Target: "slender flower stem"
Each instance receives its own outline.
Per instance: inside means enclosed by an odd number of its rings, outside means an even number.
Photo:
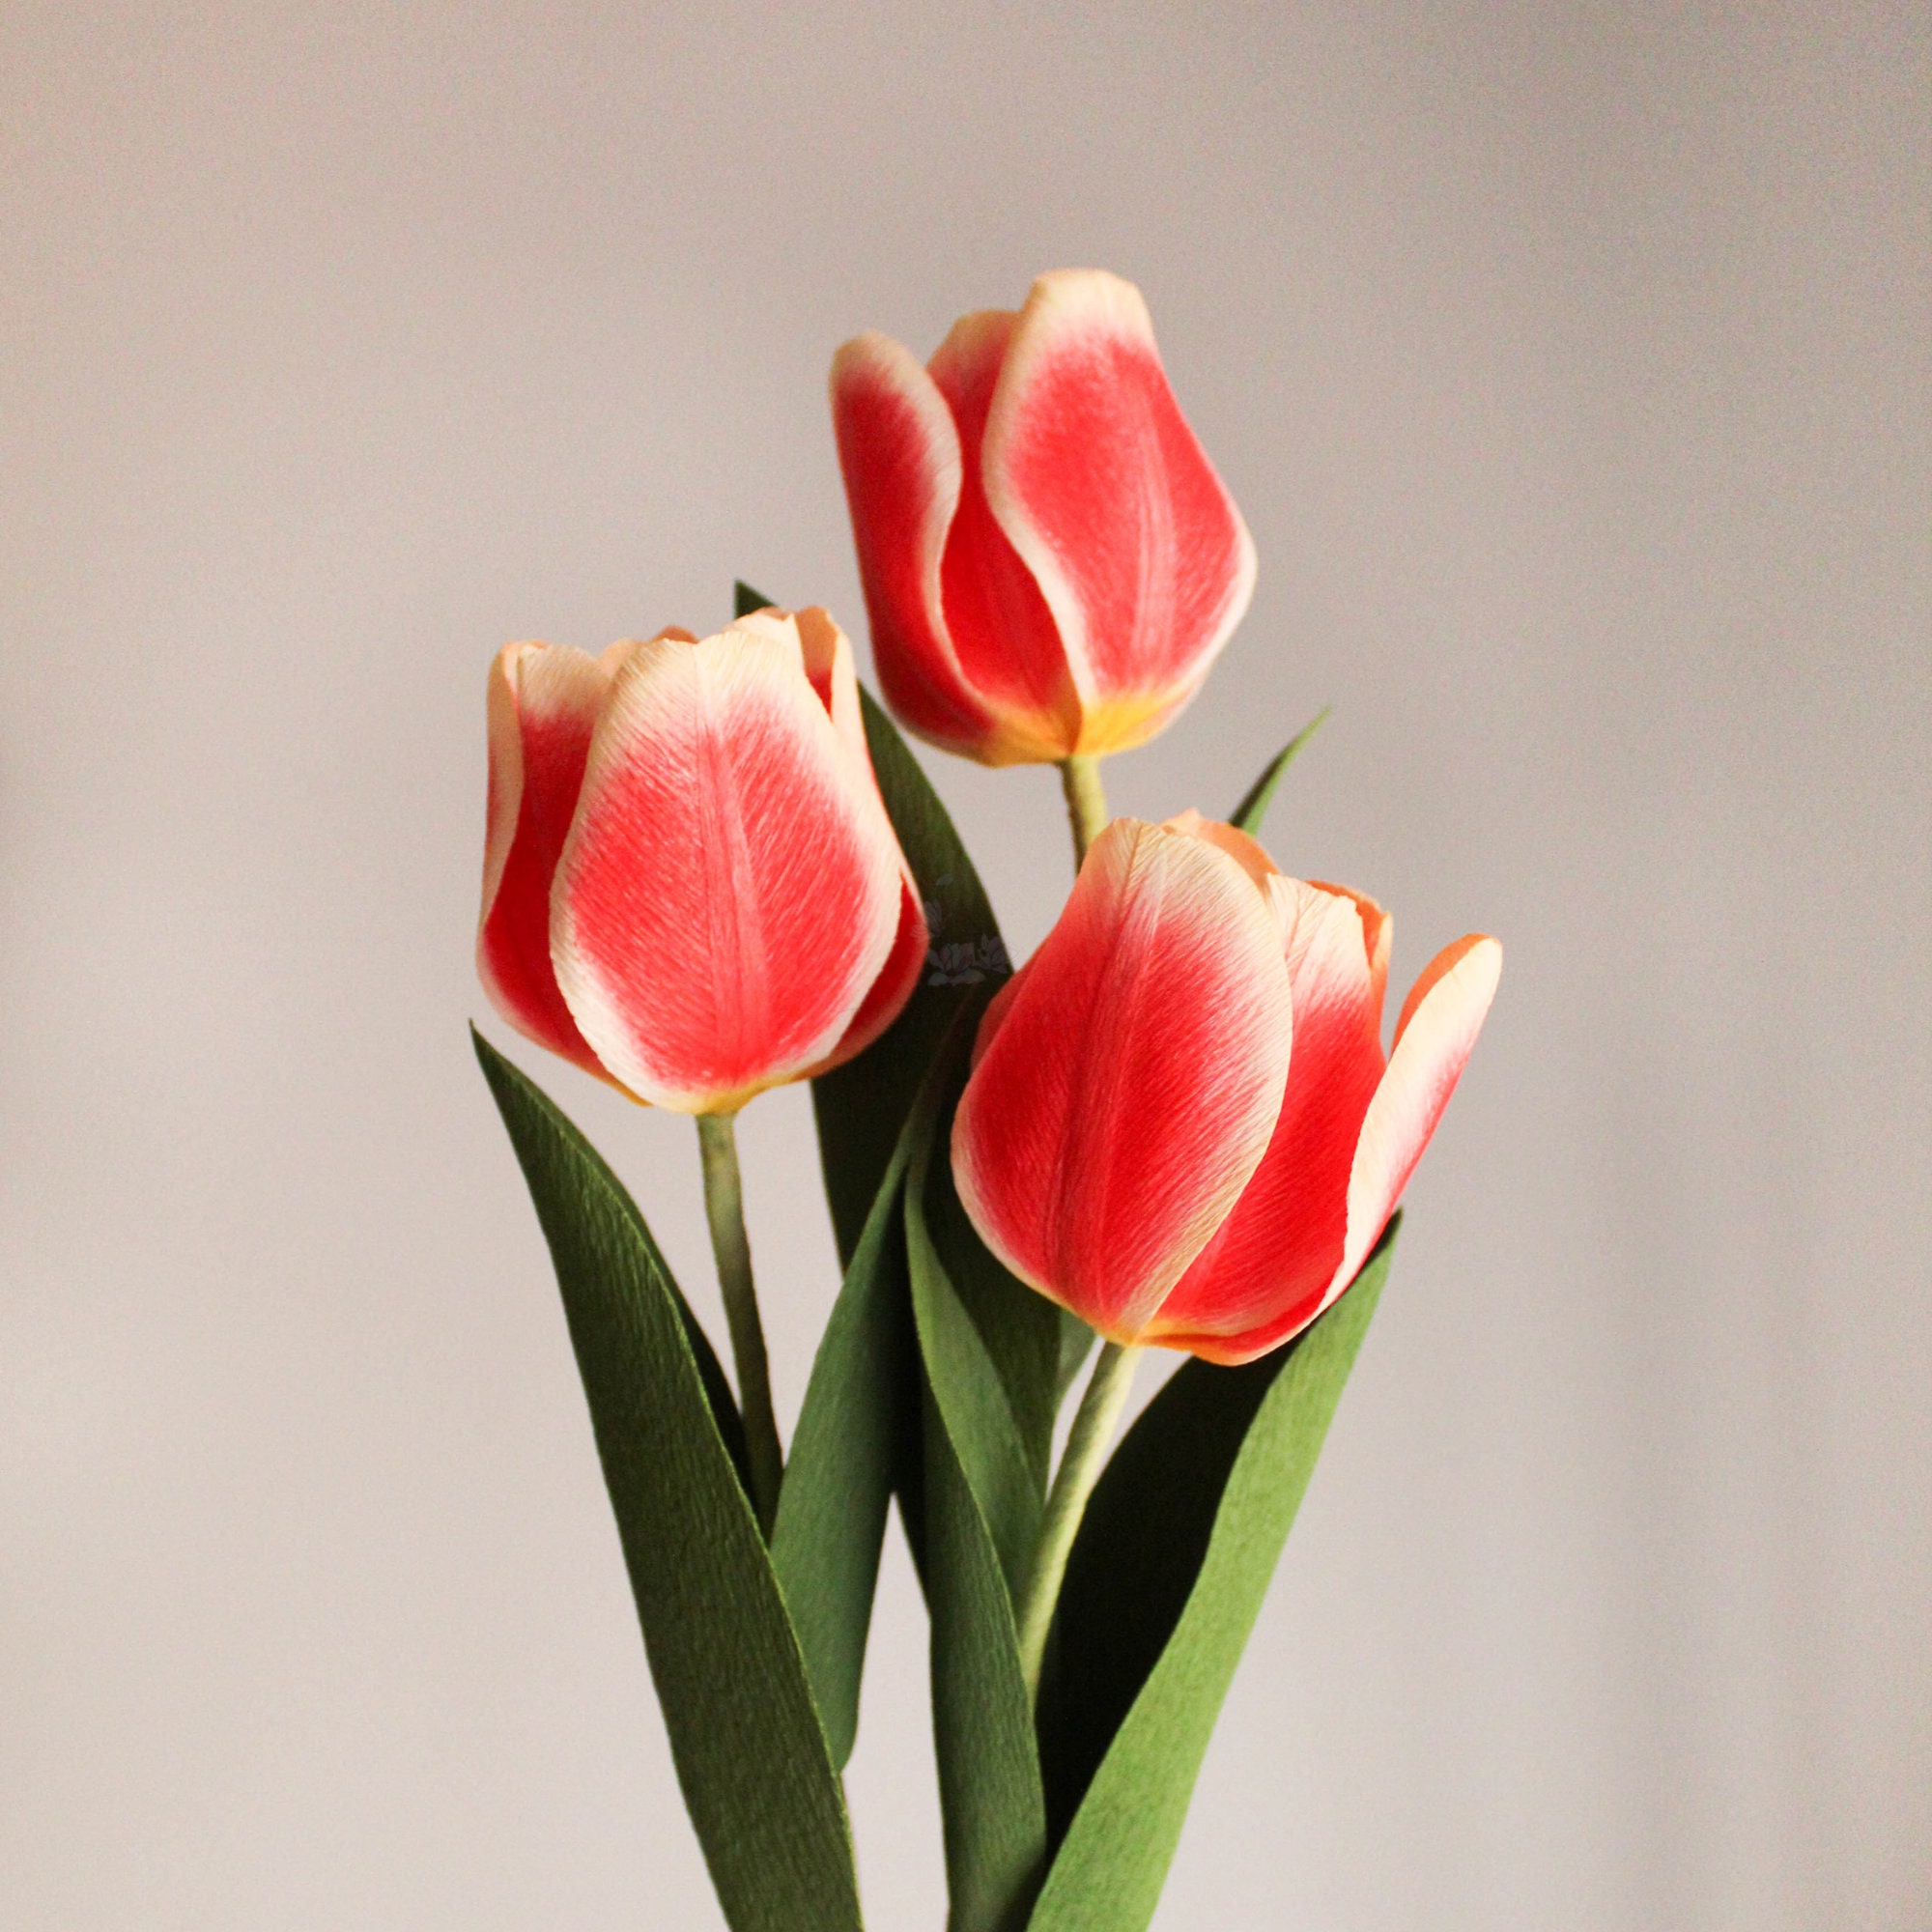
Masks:
[[[1105,827],[1109,817],[1097,756],[1074,754],[1060,762],[1063,787],[1071,825],[1077,869],[1094,840]]]
[[[1019,1647],[1029,1700],[1037,1699],[1047,1639],[1069,1553],[1089,1498],[1100,1473],[1116,1423],[1129,1391],[1141,1349],[1106,1342],[1101,1349],[1078,1408],[1046,1504],[1039,1539],[1019,1609]]]
[[[707,1217],[734,1357],[745,1430],[753,1506],[761,1529],[769,1536],[775,1519],[782,1467],[782,1455],[772,1401],[767,1351],[756,1298],[742,1206],[742,1188],[734,1127],[735,1114],[697,1115]]]

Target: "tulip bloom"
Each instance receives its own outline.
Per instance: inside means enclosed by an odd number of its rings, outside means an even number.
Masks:
[[[1238,512],[1180,413],[1161,366],[1145,302],[1134,286],[1101,271],[1062,271],[1037,278],[1021,312],[985,311],[961,318],[925,369],[896,341],[869,332],[838,350],[830,379],[835,423],[881,685],[895,714],[916,735],[992,766],[1123,751],[1152,736],[1189,700],[1248,605],[1255,577],[1255,551]]]
[[[1230,1365],[1254,1359],[1304,1328],[1345,1290],[1383,1231],[1466,1062],[1498,980],[1501,947],[1472,934],[1439,952],[1408,993],[1386,1059],[1379,1035],[1392,922],[1372,900],[1340,888],[1284,877],[1252,838],[1190,813],[1162,827],[1120,819],[1094,842],[1062,918],[1035,956],[987,1010],[952,1132],[952,1161],[961,1198],[980,1235],[1013,1272],[1122,1346],[1156,1343]]]
[[[596,659],[569,647],[517,642],[498,655],[489,681],[490,788],[478,970],[495,1007],[520,1032],[644,1101],[692,1114],[730,1113],[766,1087],[817,1074],[860,1052],[895,1019],[915,984],[927,946],[923,907],[876,787],[864,734],[850,643],[825,611],[762,611],[701,642],[682,631],[617,644]]]

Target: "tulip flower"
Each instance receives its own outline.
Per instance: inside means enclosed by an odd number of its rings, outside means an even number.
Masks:
[[[978,1231],[1009,1269],[1124,1349],[1154,1343],[1232,1365],[1272,1350],[1314,1321],[1349,1285],[1387,1223],[1470,1053],[1499,978],[1501,947],[1474,934],[1439,952],[1408,993],[1386,1057],[1379,1037],[1392,922],[1375,902],[1347,889],[1285,877],[1252,838],[1191,813],[1159,827],[1122,818],[1096,839],[1054,931],[986,1012],[952,1132],[952,1161],[961,1199]]]
[[[531,1038],[646,1102],[696,1115],[729,1114],[763,1088],[814,1075],[852,1057],[889,1026],[915,985],[927,944],[922,904],[878,793],[866,745],[850,642],[823,611],[762,611],[701,642],[681,631],[614,645],[598,659],[569,647],[517,642],[500,653],[489,677],[490,791],[478,967],[487,992],[505,1019]]]
[[[830,379],[835,421],[881,686],[897,718],[923,739],[990,765],[1064,761],[1129,749],[1156,733],[1191,697],[1248,605],[1255,576],[1255,552],[1241,517],[1179,410],[1159,359],[1147,308],[1137,288],[1110,274],[1077,270],[1039,276],[1020,312],[987,311],[962,317],[925,368],[896,341],[869,332],[838,350]]]
[[[744,1220],[732,1117],[751,1095],[780,1083],[814,1076],[853,1057],[891,1025],[914,987],[927,950],[924,911],[877,788],[867,747],[850,642],[823,610],[756,612],[703,642],[682,630],[614,645],[598,659],[571,648],[516,642],[497,656],[489,683],[490,786],[478,968],[493,1004],[515,1028],[640,1100],[697,1116],[707,1211],[739,1380],[752,1504],[767,1532],[775,1519],[782,1462]]]

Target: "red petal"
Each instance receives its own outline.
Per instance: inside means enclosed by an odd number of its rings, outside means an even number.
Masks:
[[[1469,935],[1443,950],[1419,978],[1404,1006],[1389,1065],[1365,1120],[1349,1184],[1347,1246],[1329,1298],[1343,1291],[1379,1237],[1435,1130],[1476,1040],[1499,981],[1502,947],[1492,937]]]
[[[903,878],[899,922],[888,958],[848,1027],[833,1051],[804,1075],[812,1078],[853,1059],[880,1037],[899,1014],[916,986],[926,960],[928,937],[923,909],[909,868]]]
[[[686,1112],[730,1111],[762,1088],[803,1075],[835,1050],[883,972],[902,923],[903,864],[867,767],[860,766],[807,676],[796,627],[786,619],[736,628],[696,646],[668,642],[637,646],[617,677],[593,741],[577,820],[558,867],[551,932],[557,976],[572,1013],[607,1066],[646,1099]]]
[[[982,468],[990,509],[1038,584],[1054,619],[1085,713],[1078,752],[1123,750],[1151,735],[1189,698],[1249,604],[1255,574],[1254,548],[1238,512],[1181,414],[1161,367],[1144,300],[1134,286],[1106,273],[1075,270],[1043,275],[1035,283],[1009,347],[986,426]]]
[[[1236,863],[1204,841],[1122,818],[1095,840],[1062,917],[1029,965],[966,1088],[955,1122],[952,1151],[962,1201],[982,1236],[1015,1273],[1117,1340],[1131,1341],[1230,1208],[1260,1158],[1280,1107],[1291,1037],[1289,986],[1277,929],[1261,895]]]
[[[941,571],[947,537],[961,494],[962,470],[958,438],[951,412],[930,376],[902,346],[874,331],[842,345],[835,357],[830,384],[835,428],[870,625],[875,666],[887,701],[909,729],[936,744],[972,754],[992,731],[991,718],[961,673],[943,617]]]
[[[928,370],[952,415],[961,451],[962,479],[957,505],[947,538],[942,569],[945,623],[963,676],[997,723],[997,742],[979,751],[986,762],[1048,761],[1065,757],[1078,746],[1081,708],[1056,625],[1032,573],[992,517],[981,473],[981,443],[1008,345],[1018,317],[1008,311],[984,311],[960,319],[933,357]]]
[[[488,825],[476,965],[487,994],[499,1013],[524,1035],[602,1078],[606,1073],[564,1004],[552,965],[549,933],[551,882],[575,811],[593,728],[611,680],[614,657],[598,660],[571,647],[526,642],[508,645],[493,664],[488,688],[490,763]]]
[[[1365,1110],[1339,1193],[1345,1232],[1326,1272],[1311,1265],[1283,1280],[1278,1307],[1252,1326],[1235,1334],[1217,1322],[1208,1330],[1163,1334],[1163,1342],[1218,1362],[1237,1364],[1266,1353],[1307,1326],[1349,1286],[1379,1237],[1436,1124],[1480,1030],[1499,976],[1501,950],[1494,940],[1470,935],[1438,954],[1412,990],[1398,1026],[1396,1046]],[[1296,1225],[1292,1208],[1275,1226],[1291,1241]],[[1297,1006],[1296,1054],[1302,1051],[1304,1015]],[[1323,1215],[1323,1230],[1332,1236],[1335,1219],[1330,1208]]]
[[[1363,906],[1347,895],[1279,877],[1273,888],[1282,907],[1294,1019],[1293,1046],[1284,1103],[1265,1155],[1227,1220],[1160,1309],[1149,1337],[1217,1359],[1246,1359],[1237,1347],[1283,1317],[1306,1307],[1311,1320],[1328,1288],[1346,1245],[1348,1181],[1361,1127],[1384,1067],[1379,1036],[1382,993]]]

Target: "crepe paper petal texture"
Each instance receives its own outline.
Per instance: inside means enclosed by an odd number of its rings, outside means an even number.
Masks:
[[[1190,812],[1159,829],[1119,820],[1094,848],[1059,924],[988,1010],[953,1138],[959,1193],[981,1235],[1014,1272],[1118,1342],[1161,1345],[1231,1366],[1256,1359],[1302,1330],[1343,1293],[1383,1232],[1466,1062],[1499,981],[1501,946],[1473,934],[1438,953],[1406,1000],[1389,1057],[1379,1043],[1392,922],[1377,903],[1344,888],[1286,878],[1252,837]],[[1246,954],[1216,949],[1205,934],[1217,919],[1251,934],[1261,908],[1293,1017],[1259,1029],[1229,997],[1230,981],[1259,973]],[[1121,861],[1150,836],[1234,884],[1225,899],[1185,895]],[[1264,1152],[1252,1156],[1253,1106],[1208,1097],[1216,1077],[1237,1083],[1289,1043],[1293,1042],[1267,1112]],[[1185,964],[1164,952],[1183,931],[1199,952]],[[1163,925],[1169,896],[1190,911]]]
[[[1264,893],[1229,852],[1189,833],[1122,818],[1094,843],[1064,914],[996,1014],[954,1119],[952,1147],[958,1195],[982,1239],[1011,1271],[1115,1341],[1133,1342],[1232,1208],[1267,1147],[1290,1069],[1291,997],[1280,933]]]
[[[1134,286],[1101,270],[1063,270],[1037,277],[1021,311],[976,312],[957,323],[926,368],[890,337],[868,332],[838,350],[830,379],[834,417],[881,684],[895,714],[918,736],[993,766],[1124,751],[1153,735],[1188,701],[1247,608],[1255,582],[1255,550],[1238,511],[1179,409],[1160,361],[1146,305]]]
[[[553,877],[574,815],[592,735],[622,644],[596,660],[575,648],[529,641],[508,644],[493,663],[488,685],[489,778],[483,887],[477,944],[478,974],[495,1008],[517,1031],[599,1077],[609,1077],[579,1029],[557,985],[550,952],[550,901]]]
[[[758,1091],[833,1066],[877,1036],[909,993],[924,950],[923,919],[867,759],[849,643],[829,621],[762,611],[696,645],[667,638],[634,646],[619,664],[590,746],[579,806],[553,885],[552,952],[566,1005],[604,1066],[640,1099],[688,1113],[733,1111]]]
[[[520,1031],[644,1101],[690,1113],[733,1111],[763,1088],[818,1074],[858,1054],[890,1025],[915,987],[927,950],[923,909],[871,774],[850,642],[823,611],[756,612],[702,642],[682,630],[615,645],[599,660],[559,646],[511,645],[491,679],[491,790],[478,967],[495,1005]]]

